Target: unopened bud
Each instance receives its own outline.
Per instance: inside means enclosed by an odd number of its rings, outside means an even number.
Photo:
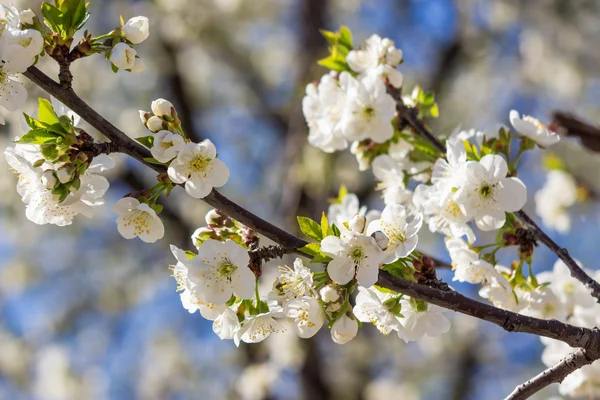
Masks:
[[[212,239],[217,240],[219,239],[217,233],[213,230],[207,227],[201,227],[196,230],[192,235],[192,239],[194,242],[201,241],[208,239]]]
[[[356,320],[349,317],[344,315],[336,321],[334,323],[331,330],[331,336],[334,342],[338,344],[344,344],[348,342],[353,339],[356,335],[358,331],[358,324]]]
[[[151,131],[152,132],[158,132],[162,130],[163,130],[163,120],[160,118],[156,116],[152,116],[147,120],[146,125],[147,129]]]
[[[143,110],[139,110],[139,114],[141,122],[145,125],[146,125],[147,121],[154,115],[150,112],[147,112]]]
[[[248,227],[245,227],[242,232],[242,239],[244,243],[248,248],[252,248],[258,245],[259,240],[259,236],[258,235],[255,231]]]
[[[376,231],[371,235],[375,240],[377,244],[382,250],[386,250],[389,244],[389,240],[387,236],[382,232],[380,231]]]
[[[424,264],[420,261],[416,259],[414,259],[413,258],[412,263],[416,271],[422,271]]]
[[[61,183],[64,184],[68,182],[73,178],[74,170],[73,166],[71,165],[64,165],[63,167],[59,168],[56,172],[58,178]]]
[[[172,110],[174,110],[174,107],[172,103],[164,99],[161,98],[156,100],[151,103],[151,107],[152,111],[156,116],[161,117],[165,116],[170,117],[172,114]]]
[[[323,302],[327,303],[331,303],[336,302],[339,298],[340,297],[340,293],[339,292],[335,286],[330,284],[325,286],[321,289],[319,293],[321,298]]]
[[[216,209],[212,209],[206,214],[205,219],[206,223],[209,225],[213,225],[217,227],[219,227],[223,226],[228,217]]]
[[[56,184],[58,181],[54,174],[52,170],[45,170],[41,177],[41,182],[43,186],[47,189],[53,189]]]
[[[34,19],[36,15],[35,14],[31,9],[27,9],[22,11],[19,16],[20,22],[25,25],[32,25],[34,21]]]
[[[325,309],[327,313],[331,314],[339,310],[340,310],[342,305],[338,302],[334,302],[326,305]]]
[[[435,269],[435,263],[431,258],[426,256],[422,256],[422,260],[424,268],[422,269],[427,270],[433,269],[434,271]]]

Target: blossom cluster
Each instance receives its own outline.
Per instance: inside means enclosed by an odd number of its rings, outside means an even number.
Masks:
[[[443,314],[443,309],[409,297],[385,291],[376,285],[380,268],[404,266],[412,274],[412,265],[421,263],[414,251],[418,240],[417,232],[422,223],[420,215],[410,217],[401,205],[388,206],[381,212],[369,212],[374,218],[367,224],[367,218],[361,214],[355,194],[343,193],[338,202],[331,205],[328,214],[341,225],[329,224],[325,215],[321,225],[307,218],[298,218],[304,234],[321,241],[308,246],[315,251],[313,261],[328,261],[326,271],[312,272],[299,257],[292,266],[282,265],[268,292],[261,292],[256,267],[249,255],[259,239],[248,229],[214,209],[206,217],[207,227],[198,229],[192,236],[198,254],[187,252],[172,245],[172,251],[177,261],[171,268],[178,285],[183,306],[191,313],[199,311],[203,317],[213,321],[213,330],[222,339],[233,339],[237,345],[241,341],[251,343],[262,341],[267,337],[291,329],[301,338],[313,337],[327,322],[333,342],[344,344],[355,337],[362,323],[372,323],[385,335],[394,332],[405,341],[417,340],[424,335],[435,336],[448,331],[450,324]],[[350,295],[358,290],[354,306],[350,301]]]

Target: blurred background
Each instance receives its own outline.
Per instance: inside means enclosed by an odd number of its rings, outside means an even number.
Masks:
[[[254,213],[295,232],[295,215],[318,217],[343,183],[369,207],[382,208],[370,171],[358,172],[356,159],[348,152],[329,155],[309,146],[300,104],[306,85],[326,72],[314,62],[328,53],[318,29],[336,30],[341,23],[353,29],[355,46],[374,33],[391,38],[404,53],[405,92],[417,84],[436,93],[441,118],[429,122],[435,133],[447,135],[458,127],[492,129],[507,121],[512,107],[550,123],[552,110],[571,111],[591,121],[600,121],[600,3],[595,1],[379,0],[91,0],[88,28],[95,36],[116,28],[120,17],[149,16],[152,36],[136,49],[147,65],[145,73],[115,73],[100,55],[74,63],[75,90],[98,111],[132,137],[146,135],[137,110],[149,110],[151,101],[162,96],[175,104],[187,132],[195,139],[211,138],[233,174],[222,192]],[[262,344],[236,348],[231,341],[221,341],[211,331],[211,322],[183,310],[167,265],[173,261],[168,244],[191,249],[190,233],[203,224],[207,206],[177,191],[165,203],[166,237],[154,245],[120,237],[110,205],[126,193],[151,186],[155,175],[134,161],[116,155],[117,168],[107,174],[111,182],[106,206],[98,208],[93,219],[78,217],[71,227],[37,226],[27,220],[15,189],[16,179],[4,162],[0,163],[0,399],[266,399],[499,399],[542,369],[540,339],[523,334],[507,334],[497,327],[451,312],[452,330],[444,336],[406,345],[396,336],[384,337],[368,326],[349,345],[335,346],[325,328],[313,340],[300,340],[292,334],[271,337]],[[595,269],[599,215],[594,193],[600,188],[598,157],[570,138],[552,149],[587,192],[586,199],[568,210],[574,228],[564,236],[548,227],[548,232],[587,267]],[[520,175],[529,188],[528,212],[535,214],[534,193],[544,185],[546,174],[539,151],[526,155]],[[1,130],[2,149],[21,133],[18,113],[6,114],[7,124]],[[420,247],[446,261],[442,237],[423,234]],[[540,247],[536,252],[534,271],[551,269],[556,257]],[[30,101],[24,111],[32,114],[39,91],[28,82]],[[39,67],[55,78],[58,68],[46,59]],[[456,284],[455,288],[477,298],[477,286]],[[39,1],[13,1],[20,8],[39,9]],[[543,400],[557,394],[556,384],[536,396]],[[439,275],[450,282],[450,271]]]

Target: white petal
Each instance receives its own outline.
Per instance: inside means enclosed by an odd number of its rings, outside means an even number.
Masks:
[[[489,154],[481,158],[480,163],[487,170],[489,175],[498,180],[505,178],[508,172],[508,167],[506,162],[502,156],[494,154]]]
[[[525,204],[527,200],[527,189],[523,182],[517,178],[506,178],[501,181],[499,185],[497,195],[501,205],[504,210],[510,212],[514,212],[520,210]]]
[[[332,280],[340,284],[345,284],[349,282],[354,278],[355,272],[354,264],[348,258],[344,257],[338,257],[340,258],[335,258],[328,264],[327,269],[328,274]]]

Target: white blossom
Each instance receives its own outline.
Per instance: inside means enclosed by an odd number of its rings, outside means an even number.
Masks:
[[[223,311],[214,319],[212,328],[215,333],[220,339],[225,340],[229,340],[234,339],[236,334],[241,326],[237,315],[235,311],[228,307],[225,307]]]
[[[170,178],[174,183],[185,184],[185,189],[188,194],[195,198],[203,198],[210,194],[213,188],[224,186],[229,177],[229,171],[224,162],[217,158],[216,148],[210,140],[207,139],[198,144],[194,143],[188,143],[180,150],[178,155],[171,163],[168,169],[168,174]]]
[[[325,237],[321,242],[321,251],[334,259],[328,263],[327,271],[331,279],[340,284],[345,284],[351,281],[355,275],[359,283],[364,286],[371,286],[377,282],[379,267],[384,257],[384,253],[377,245],[373,238],[353,231],[348,231],[344,229],[340,237],[332,236]]]
[[[543,224],[556,230],[562,233],[569,233],[571,226],[571,219],[568,212],[568,208],[575,204],[577,200],[577,185],[572,175],[564,171],[558,170],[552,170],[548,172],[545,186],[535,193],[536,213],[541,217]]]
[[[543,147],[548,147],[560,141],[560,136],[549,129],[538,120],[525,114],[521,117],[517,110],[512,110],[509,115],[510,121],[517,132],[532,139],[539,145]]]
[[[121,69],[128,70],[134,67],[136,60],[137,51],[135,50],[125,43],[119,42],[112,48],[109,59],[117,68]]]
[[[525,306],[520,311],[521,314],[543,319],[551,319],[564,320],[566,315],[566,310],[565,305],[561,303],[559,299],[550,287],[546,286],[539,286],[531,291],[523,291],[523,297]]]
[[[345,314],[333,323],[331,330],[331,336],[333,341],[338,344],[345,344],[352,340],[356,336],[358,332],[358,324],[356,320],[351,318]]]
[[[26,9],[26,10],[21,11],[19,15],[20,20],[21,24],[32,25],[36,16],[34,12],[30,9]]]
[[[274,316],[282,311],[276,308],[274,309],[270,307],[269,312],[247,316],[240,329],[236,333],[234,339],[237,346],[241,340],[246,343],[257,343],[263,341],[273,333],[280,333],[285,331],[285,328]]]
[[[345,136],[348,140],[359,140],[370,139],[377,143],[382,143],[390,139],[393,135],[394,130],[391,122],[395,115],[396,107],[394,99],[387,93],[386,88],[382,80],[377,77],[368,76],[359,81],[349,76],[348,80],[346,104],[342,121],[342,129]]]
[[[300,338],[309,338],[315,335],[323,325],[325,319],[325,315],[320,305],[316,299],[307,296],[303,296],[285,302],[283,309],[285,315],[293,320],[294,326],[297,333]]]
[[[395,69],[402,61],[402,51],[396,48],[393,41],[387,38],[382,39],[379,35],[373,35],[366,40],[366,48],[363,50],[353,50],[349,52],[346,59],[351,69],[360,74],[359,76],[373,75],[379,77],[387,78],[395,88],[401,88],[403,81],[403,75]]]
[[[167,163],[177,156],[186,143],[184,139],[181,135],[165,130],[161,130],[154,135],[154,139],[151,151],[152,156],[159,162]]]
[[[403,318],[399,319],[404,329],[398,331],[398,336],[406,342],[418,340],[425,335],[432,337],[438,336],[449,331],[450,327],[450,322],[443,314],[446,310],[438,306],[420,301],[416,301],[412,299],[408,300],[403,298],[401,301]]]
[[[464,214],[473,218],[480,229],[486,231],[500,229],[504,224],[506,219],[505,212],[514,212],[520,210],[525,204],[527,197],[526,187],[520,179],[512,177],[507,177],[508,169],[505,159],[498,155],[490,154],[485,156],[478,162],[468,162],[465,168],[466,180],[464,185],[458,189],[456,200]]]
[[[416,248],[418,241],[418,232],[422,224],[422,214],[413,215],[411,222],[408,222],[408,215],[404,206],[397,204],[386,206],[381,215],[381,218],[370,223],[367,232],[369,235],[379,231],[383,232],[389,240],[385,252],[384,263],[390,263],[400,258],[406,257]]]
[[[145,203],[141,203],[138,199],[131,197],[125,197],[117,201],[112,210],[120,216],[117,219],[118,229],[119,233],[126,239],[131,239],[135,237],[139,237],[143,241],[147,243],[153,243],[160,239],[164,236],[164,226],[160,218],[152,207]]]
[[[135,73],[142,72],[146,70],[146,66],[144,61],[141,58],[137,57],[136,56],[134,64],[130,69],[130,71]]]
[[[367,211],[367,207],[365,206],[360,207],[359,199],[354,193],[348,193],[341,199],[341,203],[331,203],[328,209],[327,216],[329,223],[334,224],[338,227],[343,226],[345,222],[348,222],[354,215],[362,215],[366,217],[367,223],[380,217],[380,212],[376,210],[371,210]]]
[[[154,114],[158,117],[163,117],[165,116],[170,117],[174,108],[173,104],[167,100],[162,98],[158,98],[160,99],[154,100],[151,104],[151,109]]]
[[[312,273],[304,264],[303,260],[300,258],[296,258],[292,267],[286,266],[288,265],[279,266],[279,275],[278,280],[287,299],[292,299],[297,297],[310,296],[313,292],[313,277]]]
[[[308,140],[310,144],[328,153],[344,149],[349,145],[342,131],[341,120],[346,100],[345,92],[341,85],[331,74],[326,74],[321,79],[318,85],[314,83],[307,85],[306,90],[306,95],[303,99],[302,104],[303,113],[309,127],[309,133]],[[349,75],[345,72],[340,75],[340,82],[347,80]]]
[[[152,132],[158,132],[162,130],[163,130],[163,120],[159,117],[155,116],[151,116],[146,122],[145,124],[148,130]]]
[[[246,249],[233,241],[220,242],[212,239],[206,239],[198,248],[198,255],[190,260],[188,266],[190,278],[196,285],[196,292],[203,293],[208,303],[222,304],[228,301],[233,294],[244,299],[249,299],[253,297],[255,285],[255,277],[249,267],[250,259]]]
[[[452,281],[467,282],[475,284],[491,281],[492,277],[497,277],[498,273],[492,265],[486,261],[479,259],[479,255],[475,251],[471,250],[467,244],[462,240],[457,237],[452,239],[446,239],[446,246],[450,255],[455,275]]]
[[[495,268],[499,274],[491,275],[484,285],[479,291],[480,296],[489,300],[497,307],[505,309],[510,311],[517,312],[526,306],[525,300],[523,299],[522,292],[513,290],[509,282],[500,272],[510,272],[503,267],[497,265]]]
[[[144,41],[148,38],[149,34],[149,21],[147,17],[142,16],[138,16],[130,19],[126,22],[122,29],[127,40],[134,44],[138,44]]]
[[[393,331],[405,331],[397,314],[388,307],[387,302],[393,304],[399,308],[400,307],[398,299],[399,295],[390,293],[385,293],[381,292],[375,288],[367,288],[358,286],[359,293],[356,298],[356,304],[353,309],[353,313],[359,321],[364,322],[372,323],[382,334],[387,335]]]
[[[332,284],[328,284],[321,288],[319,292],[321,300],[325,303],[332,303],[338,301],[340,298],[340,293],[336,286]]]
[[[398,204],[406,205],[412,202],[412,192],[406,188],[404,183],[405,173],[407,166],[406,162],[393,159],[391,156],[385,154],[376,157],[373,161],[372,165],[374,177],[379,181],[377,189],[383,191],[385,205]]]

